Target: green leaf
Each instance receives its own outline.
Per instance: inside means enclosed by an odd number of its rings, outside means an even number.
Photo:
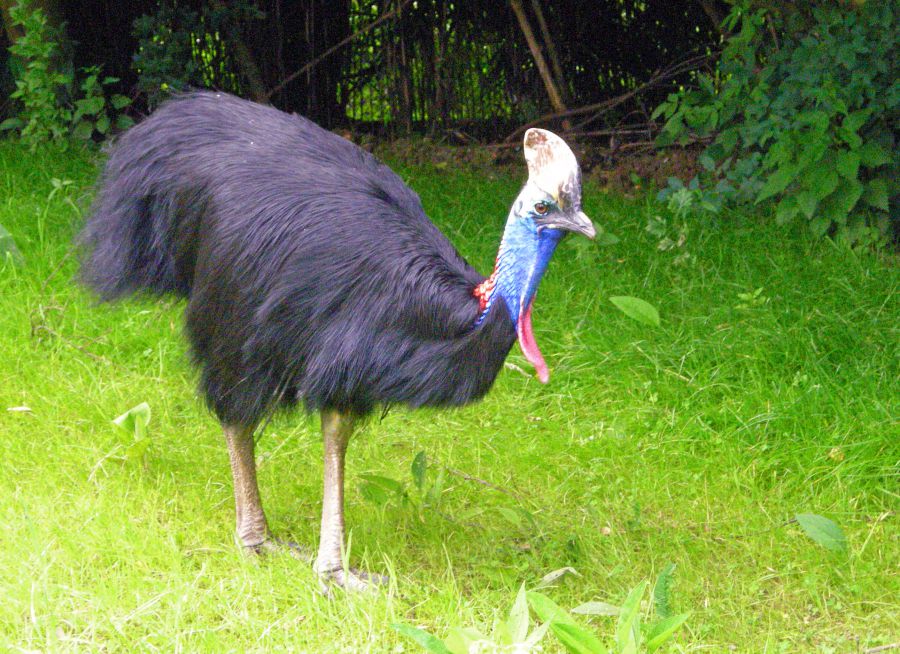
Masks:
[[[524,642],[525,651],[532,651],[536,649],[536,645],[542,640],[551,625],[549,622],[544,622],[530,633]]]
[[[829,195],[838,187],[839,177],[834,167],[834,157],[829,154],[812,167],[805,179],[805,187],[812,193],[816,200],[820,201]]]
[[[77,124],[72,133],[74,137],[80,140],[86,140],[90,139],[93,133],[93,126],[89,120],[82,120]]]
[[[659,621],[652,625],[647,634],[647,648],[648,654],[651,654],[668,641],[672,637],[674,633],[689,617],[691,613],[685,613],[672,616]]]
[[[815,514],[796,514],[795,519],[804,532],[816,543],[832,551],[844,551],[847,547],[846,538],[843,532],[839,526],[831,520],[822,516]]]
[[[402,483],[394,479],[378,475],[365,473],[358,476],[364,480],[380,487],[387,491],[400,495],[404,494],[404,488]]]
[[[542,588],[555,585],[567,576],[582,576],[573,567],[568,566],[554,570],[543,576],[537,587]]]
[[[126,129],[134,125],[134,120],[126,115],[122,114],[122,115],[117,116],[115,123],[115,127],[120,130]]]
[[[877,142],[870,140],[859,147],[857,151],[860,157],[860,161],[862,165],[872,168],[891,163],[892,159],[891,152]],[[0,129],[2,129],[2,124],[0,124]]]
[[[659,327],[660,325],[660,317],[658,311],[654,306],[642,299],[630,296],[613,296],[608,299],[627,316],[644,324]]]
[[[670,616],[669,595],[672,579],[676,568],[675,563],[669,563],[663,569],[657,577],[652,593],[654,608],[657,617],[662,618],[666,618]]]
[[[569,624],[551,623],[551,629],[569,653],[575,654],[607,654],[607,650],[599,639],[586,630],[573,624]]]
[[[143,463],[151,442],[150,438],[145,437],[136,440],[125,448],[124,458],[128,461],[131,462]]]
[[[110,101],[112,105],[116,110],[120,110],[130,105],[132,100],[126,96],[118,94],[111,95]]]
[[[468,628],[452,627],[445,641],[446,647],[454,654],[469,654],[471,647],[474,643],[488,641],[487,637],[475,628]]]
[[[832,224],[831,218],[824,216],[817,216],[811,220],[809,224],[810,229],[815,236],[820,237],[825,235],[828,231]]]
[[[424,450],[417,453],[411,465],[411,473],[417,488],[421,491],[424,485],[425,475],[427,467],[427,458],[426,453]]]
[[[809,191],[804,191],[796,195],[796,199],[798,207],[806,217],[808,219],[812,217],[815,211],[818,201],[813,193]]]
[[[530,605],[540,619],[545,622],[574,625],[575,621],[565,610],[560,607],[547,596],[535,591],[527,591],[526,596]]]
[[[509,633],[513,643],[520,643],[524,641],[528,635],[529,623],[529,615],[527,599],[524,583],[522,584],[511,609],[506,624]]]
[[[621,654],[636,652],[640,642],[640,603],[649,584],[647,581],[643,581],[633,588],[622,605],[616,628],[616,641]]]
[[[390,626],[403,635],[422,646],[426,650],[435,654],[454,654],[443,642],[433,635],[425,631],[409,625],[395,623]]]
[[[851,180],[856,180],[860,163],[860,156],[857,151],[849,150],[838,152],[836,164],[836,168],[839,174],[845,178]]]
[[[870,205],[883,211],[889,211],[888,181],[883,178],[876,178],[866,184],[864,193],[862,197],[863,201]]]
[[[614,605],[605,602],[597,601],[593,601],[582,604],[572,609],[571,612],[576,614],[589,615],[614,616],[618,616],[620,612],[620,608]]]
[[[872,112],[872,109],[863,109],[850,113],[843,121],[842,126],[850,132],[855,133],[865,124]]]
[[[105,102],[104,98],[101,96],[95,96],[91,97],[85,98],[76,101],[75,106],[80,115],[96,115],[104,108]]]
[[[613,234],[604,230],[599,232],[596,236],[594,240],[595,245],[600,246],[607,246],[614,245],[620,242],[619,238]]]
[[[151,416],[151,409],[147,402],[143,402],[127,411],[113,420],[113,423],[128,433],[134,436],[136,441],[142,439],[146,436],[147,429]]]
[[[103,114],[98,119],[95,126],[97,131],[105,135],[108,131],[110,126],[110,120],[107,115]]]
[[[360,492],[364,499],[379,505],[387,504],[391,498],[391,494],[386,491],[383,487],[373,483],[364,481],[359,483],[358,486]]]
[[[847,181],[839,186],[833,193],[820,203],[819,212],[821,216],[830,220],[837,225],[841,225],[845,223],[848,216],[861,196],[864,189],[862,184],[854,180],[852,181]]]
[[[25,124],[21,119],[14,117],[0,122],[0,131],[15,130],[21,129]]]
[[[443,490],[446,472],[444,467],[439,467],[433,483],[426,494],[425,502],[430,505],[437,505],[440,501]]]
[[[513,642],[511,634],[509,631],[508,625],[498,617],[495,618],[491,634],[491,640],[496,644],[504,646],[512,645]]]
[[[795,195],[785,195],[778,204],[776,210],[776,220],[777,224],[782,225],[786,224],[793,220],[799,212],[800,209]]]
[[[784,165],[777,168],[768,178],[761,189],[755,201],[759,203],[785,190],[796,177],[799,171],[797,167],[792,165]]]

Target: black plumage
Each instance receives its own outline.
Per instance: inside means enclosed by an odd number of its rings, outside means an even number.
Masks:
[[[173,292],[187,297],[187,331],[207,402],[224,423],[251,425],[276,406],[302,400],[310,411],[328,408],[364,415],[380,404],[460,405],[486,394],[516,338],[514,325],[501,302],[475,330],[480,307],[472,289],[485,279],[462,259],[444,235],[427,219],[418,197],[392,171],[362,149],[303,118],[222,94],[197,93],[174,99],[118,140],[105,167],[95,206],[81,238],[88,251],[82,267],[83,280],[106,300],[144,289],[157,293]]]
[[[224,94],[195,92],[172,100],[122,136],[113,147],[100,181],[96,201],[80,238],[83,249],[82,280],[106,301],[137,292],[186,296],[186,329],[206,400],[223,424],[234,480],[237,535],[244,546],[258,552],[280,544],[268,529],[256,481],[254,430],[274,409],[299,403],[322,414],[325,465],[321,538],[314,567],[321,577],[349,588],[368,587],[374,577],[344,568],[343,474],[345,453],[357,418],[382,405],[459,405],[482,397],[490,388],[517,336],[543,382],[549,375],[531,329],[531,306],[538,283],[557,244],[567,230],[593,237],[594,227],[580,209],[580,172],[572,152],[559,137],[543,130],[528,130],[524,146],[530,176],[511,210],[493,275],[487,279],[470,267],[425,215],[418,197],[390,170],[360,148],[306,120]]]

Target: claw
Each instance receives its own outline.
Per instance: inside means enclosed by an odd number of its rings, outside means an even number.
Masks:
[[[348,592],[369,592],[387,584],[389,580],[387,576],[351,568],[347,570],[341,569],[319,573],[320,587],[324,595],[331,597],[331,587],[336,586]]]
[[[288,554],[294,558],[308,563],[312,562],[313,556],[310,549],[295,542],[271,537],[267,537],[264,541],[253,545],[243,545],[245,550],[259,556],[263,556],[271,554],[282,553]]]

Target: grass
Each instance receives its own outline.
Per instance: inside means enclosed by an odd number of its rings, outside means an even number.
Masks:
[[[210,651],[413,652],[417,647],[389,627],[395,621],[419,626],[443,637],[452,625],[489,627],[506,613],[521,583],[532,589],[547,572],[569,565],[581,574],[543,592],[567,609],[590,600],[620,602],[631,587],[675,562],[670,601],[673,612],[692,611],[671,652],[858,652],[900,640],[897,464],[900,459],[898,337],[900,279],[894,255],[856,254],[747,216],[731,216],[719,225],[692,224],[679,248],[679,223],[650,202],[609,196],[588,185],[584,210],[620,241],[602,246],[572,239],[562,245],[541,288],[534,314],[536,333],[552,371],[547,387],[518,370],[527,366],[517,347],[486,401],[457,411],[394,411],[369,423],[350,444],[347,509],[353,561],[392,575],[391,586],[375,596],[322,597],[309,567],[289,557],[245,559],[233,544],[230,473],[219,427],[197,398],[181,332],[181,303],[141,300],[98,306],[71,281],[76,267],[68,245],[90,197],[98,155],[47,150],[32,155],[0,141],[0,223],[14,235],[25,258],[24,266],[0,268],[0,643],[11,651]],[[520,175],[421,167],[400,169],[421,196],[427,211],[475,267],[488,271]],[[259,444],[261,487],[270,520],[276,532],[312,547],[317,541],[322,449],[315,419],[296,415],[277,417]],[[424,450],[433,470],[448,468],[439,505],[368,500],[360,490],[361,474],[374,474],[402,481],[415,499],[410,464]],[[109,421],[144,400],[151,408],[150,446],[142,460],[119,460],[130,440]],[[806,538],[791,518],[807,511],[836,520],[848,537],[848,552],[832,553]],[[624,316],[607,299],[617,295],[637,295],[659,307],[662,327],[647,327]],[[614,631],[612,617],[584,620],[605,639]],[[74,182],[55,191],[52,178]],[[558,651],[549,636],[544,651]]]

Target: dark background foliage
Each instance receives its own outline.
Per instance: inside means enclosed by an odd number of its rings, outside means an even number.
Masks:
[[[272,102],[281,109],[302,113],[331,128],[355,120],[394,123],[400,131],[433,124],[501,121],[522,122],[553,110],[510,2],[431,0],[304,0],[290,3],[279,0],[120,2],[109,0],[82,0],[59,2],[32,2],[58,22],[65,22],[75,69],[102,64],[104,74],[120,78],[118,92],[134,95],[141,111],[158,99],[143,83],[141,71],[179,73],[184,83],[216,87]],[[540,8],[565,79],[559,80],[561,94],[570,107],[602,101],[634,86],[680,58],[712,50],[720,37],[713,19],[727,12],[724,2],[670,2],[666,0],[561,0],[536,3],[530,0],[523,3],[530,25],[547,52],[534,7]],[[285,82],[291,75],[388,12],[392,16],[325,57],[307,71]],[[190,40],[202,46],[206,62],[186,62],[181,47]],[[0,87],[0,102],[9,112],[8,84]],[[155,36],[158,46],[152,54],[140,48]],[[166,57],[177,57],[165,72]]]

